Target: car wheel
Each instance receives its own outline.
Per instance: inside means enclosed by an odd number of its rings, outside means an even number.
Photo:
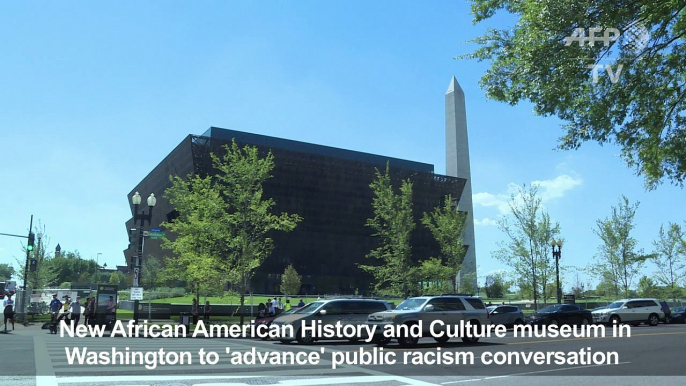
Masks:
[[[516,319],[513,325],[514,326],[522,325],[524,323],[522,319]]]
[[[439,343],[442,344],[448,342],[450,338],[446,335],[444,335],[440,337],[434,337],[434,340]]]
[[[314,339],[311,332],[309,332],[303,336],[303,334],[301,334],[301,330],[299,330],[296,336],[296,340],[301,344],[306,344],[308,345],[313,343]]]
[[[559,323],[557,319],[551,319],[549,323],[549,325],[559,326]]]
[[[478,335],[476,334],[479,333],[481,329],[481,325],[478,320],[471,320],[470,323],[472,326],[472,330],[474,335]],[[476,336],[471,336],[473,337],[466,336],[468,337],[463,337],[461,338],[463,342],[469,344],[473,344],[478,342],[480,338]]]
[[[610,318],[610,324],[620,324],[621,322],[620,316],[614,315]]]
[[[384,346],[388,345],[391,341],[391,338],[385,337],[384,337],[374,340],[374,343],[378,346]]]
[[[651,314],[649,317],[648,321],[651,326],[657,326],[659,323],[659,319],[658,315],[654,314]]]
[[[586,326],[590,324],[590,323],[589,319],[585,318],[583,318],[581,322],[582,327],[583,326]]]
[[[398,338],[398,342],[401,347],[410,347],[415,346],[418,342],[419,338],[410,336],[405,336],[407,337],[400,337]]]

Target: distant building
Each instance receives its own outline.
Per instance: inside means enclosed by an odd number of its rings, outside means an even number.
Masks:
[[[287,266],[291,263],[303,278],[302,294],[336,294],[369,293],[374,278],[358,269],[358,264],[375,264],[366,255],[377,246],[377,239],[372,236],[373,230],[365,226],[368,218],[373,217],[371,183],[375,177],[375,167],[383,171],[388,163],[395,186],[399,186],[401,180],[409,178],[413,181],[414,216],[417,224],[411,242],[414,259],[420,260],[439,255],[440,251],[430,232],[420,222],[422,214],[443,203],[444,196],[450,194],[455,198],[461,197],[467,180],[458,176],[435,175],[433,165],[325,146],[212,127],[201,136],[189,135],[129,193],[127,200],[137,191],[145,198],[152,192],[158,199],[153,214],[152,225],[157,228],[162,222],[172,220],[177,214],[164,197],[164,191],[170,186],[169,175],[213,174],[210,152],[221,153],[223,145],[235,140],[241,146],[247,144],[255,146],[265,155],[270,150],[274,157],[275,167],[271,178],[264,184],[264,195],[275,200],[275,212],[298,213],[303,219],[291,233],[273,232],[274,250],[253,278],[252,289],[254,293],[275,293],[279,291],[281,276]],[[145,240],[145,255],[168,256],[172,251],[161,249],[159,240]],[[135,254],[135,247],[124,250],[128,263]],[[131,218],[126,224],[127,231],[135,227]],[[475,272],[475,259],[468,269],[470,273]],[[448,152],[448,162],[455,157],[455,152]]]

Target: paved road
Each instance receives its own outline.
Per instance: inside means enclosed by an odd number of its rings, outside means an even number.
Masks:
[[[473,364],[414,365],[401,363],[378,365],[339,365],[332,370],[332,359],[377,354],[382,351],[370,344],[353,344],[346,342],[325,342],[311,346],[245,339],[202,338],[72,338],[49,334],[36,326],[28,328],[20,327],[12,334],[0,334],[0,347],[3,357],[0,385],[101,386],[145,385],[152,386],[241,386],[259,384],[290,385],[454,385],[476,382],[480,385],[563,385],[589,385],[614,383],[644,385],[660,382],[656,376],[670,376],[663,381],[673,384],[686,384],[686,368],[683,357],[686,352],[686,325],[661,325],[657,327],[633,327],[631,338],[531,338],[513,337],[511,331],[506,338],[488,338],[476,345],[464,345],[457,339],[440,346],[431,339],[422,339],[417,347],[404,350],[393,343],[382,350],[387,359],[390,354],[401,362],[405,355],[433,358],[438,353],[444,355],[458,353],[475,356]],[[153,369],[145,369],[144,364],[130,365],[69,364],[65,348],[91,351],[97,353],[111,353],[113,348],[123,353],[159,351],[190,352],[193,363],[184,365],[160,365]],[[519,353],[523,355],[534,352],[576,352],[589,349],[593,352],[617,352],[619,365],[559,365],[551,364],[487,365],[482,359],[483,353]],[[321,359],[317,365],[279,365],[269,361],[265,364],[237,365],[231,364],[232,355],[245,355],[253,352],[278,356],[287,353],[306,355],[319,355]],[[219,363],[212,366],[200,364],[197,353],[200,348],[218,353]]]

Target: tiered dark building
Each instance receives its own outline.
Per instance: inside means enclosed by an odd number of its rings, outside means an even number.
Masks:
[[[189,135],[142,181],[128,194],[129,199],[137,190],[144,198],[153,192],[158,199],[151,218],[153,226],[173,219],[176,213],[164,196],[164,192],[170,185],[170,175],[186,176],[190,174],[204,175],[213,173],[210,153],[221,154],[223,145],[235,140],[241,147],[246,144],[256,146],[262,153],[273,152],[275,166],[271,178],[264,185],[264,195],[274,199],[276,212],[298,213],[303,219],[292,232],[273,232],[274,250],[252,280],[252,290],[256,293],[277,293],[285,267],[292,263],[303,279],[302,294],[334,294],[369,293],[374,278],[358,269],[358,265],[375,263],[364,256],[377,246],[377,239],[372,236],[373,230],[364,224],[373,216],[371,183],[374,179],[376,169],[383,170],[389,165],[394,185],[399,186],[401,180],[409,178],[413,183],[414,217],[417,224],[411,242],[414,259],[420,260],[439,255],[439,248],[431,234],[420,222],[423,213],[443,204],[444,197],[449,194],[457,198],[461,197],[467,179],[435,174],[434,165],[278,138],[212,127],[201,136]],[[145,255],[168,256],[172,252],[161,248],[159,240],[145,240]],[[128,263],[135,252],[135,247],[124,251]],[[135,227],[131,218],[127,223],[127,231]]]

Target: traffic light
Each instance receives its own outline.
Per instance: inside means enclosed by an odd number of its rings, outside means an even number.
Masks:
[[[37,260],[35,259],[31,259],[30,262],[30,271],[33,272],[37,271]]]
[[[34,234],[31,232],[30,231],[28,238],[27,250],[31,252],[34,248]]]

